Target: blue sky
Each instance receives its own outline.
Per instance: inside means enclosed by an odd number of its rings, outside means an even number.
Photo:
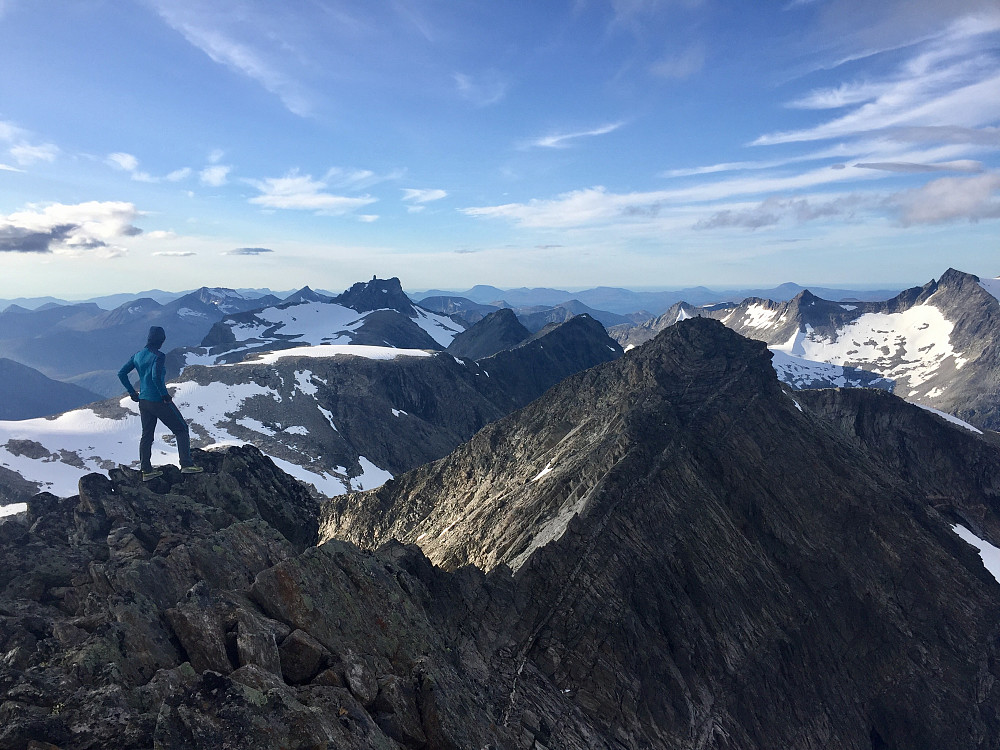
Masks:
[[[995,0],[789,0],[732,3],[715,0],[532,0],[445,3],[441,0],[212,0],[0,0],[0,297],[51,294],[70,298],[155,288],[177,290],[203,286],[342,289],[364,278],[399,276],[407,289],[495,286],[636,287],[923,283],[951,266],[984,276],[1000,276],[1000,8]]]

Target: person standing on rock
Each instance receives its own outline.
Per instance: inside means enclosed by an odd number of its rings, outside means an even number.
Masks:
[[[142,431],[139,448],[140,460],[143,482],[162,475],[162,471],[154,470],[151,463],[152,444],[157,421],[161,422],[175,435],[182,473],[189,474],[202,472],[202,468],[193,464],[190,448],[189,429],[184,419],[174,404],[165,384],[165,356],[160,350],[166,336],[163,327],[154,326],[149,329],[146,346],[130,358],[117,373],[132,400],[138,402]],[[129,374],[133,369],[138,371],[140,382],[137,393],[130,380]]]

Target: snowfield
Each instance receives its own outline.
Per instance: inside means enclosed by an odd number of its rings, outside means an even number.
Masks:
[[[321,347],[331,345],[350,345],[356,333],[374,311],[361,313],[353,309],[333,303],[312,302],[284,307],[271,307],[255,312],[251,320],[229,325],[236,341],[225,347],[226,351],[220,354],[210,354],[206,349],[185,353],[185,365],[215,365],[235,354],[278,344],[295,347]],[[443,347],[447,347],[462,328],[448,317],[415,308],[416,314],[411,320]],[[358,352],[338,352],[364,355]]]
[[[804,360],[863,369],[904,385],[910,396],[917,394],[916,389],[936,374],[948,362],[958,370],[968,361],[952,347],[950,339],[953,326],[938,308],[926,302],[900,313],[868,313],[837,330],[832,338],[823,337],[806,324],[805,331],[798,331],[784,344],[772,346],[771,350]]]
[[[957,524],[952,526],[953,531],[965,541],[977,548],[984,565],[988,572],[1000,583],[1000,549],[981,539],[974,534],[963,525]]]
[[[323,358],[338,356],[354,356],[378,360],[390,360],[399,357],[422,357],[433,356],[432,352],[425,350],[346,344],[337,345],[325,344],[284,349],[253,356],[243,364],[273,364],[283,358],[298,357]]]
[[[827,385],[819,387],[857,387],[860,383],[857,374],[853,374],[843,366],[790,355],[782,348],[771,347],[772,355],[772,364],[780,380],[797,389],[813,387],[818,383]],[[887,378],[875,378],[864,385],[891,390],[894,383]]]

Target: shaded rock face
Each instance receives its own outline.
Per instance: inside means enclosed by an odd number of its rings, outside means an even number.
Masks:
[[[384,309],[393,309],[410,317],[414,311],[414,306],[412,302],[403,291],[399,279],[395,277],[383,280],[374,278],[368,282],[359,282],[332,300],[336,303],[363,312]]]
[[[477,362],[491,377],[499,380],[518,406],[525,405],[565,378],[587,368],[619,358],[624,351],[607,334],[602,325],[587,315],[580,315],[560,324],[550,324],[512,349],[505,350]]]
[[[514,569],[509,610],[495,594],[509,634],[490,662],[498,681],[511,687],[503,714],[508,725],[537,725],[551,683],[579,708],[592,728],[615,747],[742,748],[993,748],[1000,744],[997,646],[1000,586],[950,524],[967,518],[983,539],[997,543],[999,453],[994,445],[879,391],[826,391],[792,395],[778,385],[765,344],[745,340],[714,320],[698,319],[682,322],[618,360],[573,376],[527,407],[486,428],[448,457],[368,492],[326,503],[320,532],[373,547],[391,537],[418,544],[433,562],[458,572],[471,563],[488,571],[487,591]],[[549,746],[561,746],[566,723],[547,724]]]
[[[520,307],[514,308],[520,320],[531,332],[537,332],[550,323],[561,323],[575,316],[584,314],[589,315],[607,328],[629,322],[629,318],[623,315],[592,308],[576,299],[572,299],[550,308]]]
[[[531,336],[530,331],[521,324],[512,310],[505,308],[487,315],[465,331],[457,335],[446,350],[457,357],[476,360],[491,356],[503,350],[513,348]]]

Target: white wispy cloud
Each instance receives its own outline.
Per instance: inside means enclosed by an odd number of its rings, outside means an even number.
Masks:
[[[704,68],[706,60],[706,52],[703,44],[696,44],[679,53],[673,53],[664,56],[650,65],[650,72],[657,77],[669,79],[686,79],[699,72]]]
[[[849,109],[842,114],[813,127],[765,134],[754,141],[754,145],[770,145],[850,137],[887,129],[901,129],[913,127],[942,127],[979,128],[993,125],[1000,116],[1000,61],[989,51],[1000,28],[1000,12],[981,17],[958,19],[938,34],[917,44],[908,58],[885,79],[843,83],[836,87],[815,91],[792,102],[789,106],[814,109]]]
[[[411,201],[415,203],[422,204],[443,199],[448,195],[447,191],[440,189],[421,189],[403,188],[403,201]]]
[[[122,152],[108,154],[107,160],[109,164],[125,171],[132,172],[138,168],[139,161],[134,155]]]
[[[199,178],[202,184],[212,187],[220,187],[228,183],[228,175],[233,167],[226,165],[214,165],[202,169],[199,173]]]
[[[105,163],[117,170],[127,172],[133,181],[148,183],[157,183],[163,180],[170,182],[178,182],[188,177],[193,171],[187,167],[174,170],[161,178],[139,169],[140,161],[135,155],[125,152],[115,152],[108,155],[105,159]]]
[[[262,193],[249,199],[250,203],[272,209],[312,210],[320,214],[341,215],[375,202],[375,198],[368,196],[351,197],[333,194],[326,191],[328,186],[325,182],[313,179],[311,175],[302,175],[295,170],[282,177],[247,181]]]
[[[33,142],[32,136],[27,130],[7,121],[0,121],[0,141],[7,143],[7,152],[20,167],[29,166],[39,161],[54,162],[60,153],[59,147],[54,144]],[[0,165],[0,169],[7,171],[23,171],[8,165]]]
[[[355,168],[332,167],[324,174],[323,181],[331,188],[349,190],[363,190],[384,182],[394,181],[404,178],[405,170],[395,170],[385,173],[377,173],[371,170]]]
[[[288,110],[299,116],[309,116],[312,111],[312,103],[303,86],[280,66],[276,55],[270,54],[259,41],[238,39],[231,23],[233,16],[248,23],[250,16],[249,11],[231,15],[225,6],[206,5],[178,0],[150,0],[163,20],[182,35],[188,42],[202,51],[213,61],[255,81],[265,89],[278,97]],[[269,29],[258,29],[258,38],[266,39]]]
[[[170,182],[178,182],[183,180],[190,176],[192,172],[192,169],[188,167],[184,167],[172,171],[165,176],[164,179]]]
[[[20,166],[27,166],[40,161],[50,162],[54,162],[61,150],[55,145],[50,143],[37,144],[19,143],[10,148],[9,153]]]
[[[158,251],[152,253],[153,256],[168,257],[189,257],[197,255],[197,253],[193,251]]]
[[[527,144],[529,146],[547,148],[566,148],[575,140],[609,134],[621,128],[625,123],[620,121],[595,128],[591,130],[552,134],[534,139]]]
[[[33,207],[0,217],[0,252],[37,253],[54,253],[74,255],[86,254],[106,258],[116,257],[125,253],[127,249],[113,243],[142,233],[133,223],[140,214],[133,204],[124,202],[92,202],[77,204],[52,204],[41,208]]]
[[[477,106],[484,107],[498,103],[505,98],[508,88],[508,84],[498,73],[489,73],[475,77],[462,73],[454,73],[453,77],[457,90],[462,97]]]

